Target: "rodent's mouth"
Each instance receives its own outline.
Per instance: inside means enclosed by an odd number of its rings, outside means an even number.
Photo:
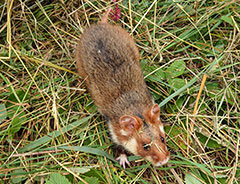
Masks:
[[[165,165],[168,161],[169,159],[169,157],[168,157],[162,161],[160,161],[155,164],[154,165],[158,167],[159,166]]]

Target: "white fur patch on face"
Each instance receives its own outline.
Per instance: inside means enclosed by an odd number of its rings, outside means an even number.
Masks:
[[[130,140],[123,142],[123,147],[129,151],[134,154],[137,154],[137,142],[135,138],[131,138]]]
[[[161,125],[160,123],[159,128],[161,132],[161,133],[165,134],[164,128],[162,124]]]
[[[146,156],[145,159],[151,162],[152,164],[153,162],[153,160],[151,156]]]
[[[116,135],[113,129],[111,122],[108,122],[108,124],[111,136],[113,140],[116,144],[120,144]]]
[[[121,128],[120,132],[123,136],[127,136],[129,134],[127,132],[122,129]]]

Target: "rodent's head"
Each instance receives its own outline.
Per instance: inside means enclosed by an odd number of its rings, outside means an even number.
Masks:
[[[116,137],[112,137],[126,149],[136,155],[143,157],[152,163],[153,165],[158,166],[166,164],[170,158],[170,154],[168,150],[167,150],[165,134],[163,125],[160,119],[160,110],[159,105],[155,104],[140,115],[136,116],[125,115],[121,117],[119,121],[120,125],[119,131],[118,129],[116,133]]]

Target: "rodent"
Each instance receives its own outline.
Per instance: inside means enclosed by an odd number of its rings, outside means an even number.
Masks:
[[[79,40],[76,49],[76,63],[78,71],[81,77],[84,78],[89,92],[99,110],[104,116],[108,122],[110,133],[114,142],[133,154],[140,156],[146,159],[156,166],[164,165],[168,162],[170,155],[166,145],[166,140],[163,125],[160,119],[160,109],[158,105],[154,103],[143,77],[143,74],[140,65],[140,59],[139,52],[134,41],[124,29],[116,25],[112,25],[107,22],[108,16],[110,9],[105,14],[100,22],[92,25],[84,31]],[[125,163],[129,164],[125,157],[120,158],[120,163],[125,169]]]

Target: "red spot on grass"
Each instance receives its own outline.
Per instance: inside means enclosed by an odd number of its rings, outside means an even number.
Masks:
[[[111,19],[115,21],[119,20],[121,13],[121,9],[120,9],[118,4],[116,4],[115,8],[110,11],[110,15]],[[116,0],[113,0],[113,2],[116,2]]]

